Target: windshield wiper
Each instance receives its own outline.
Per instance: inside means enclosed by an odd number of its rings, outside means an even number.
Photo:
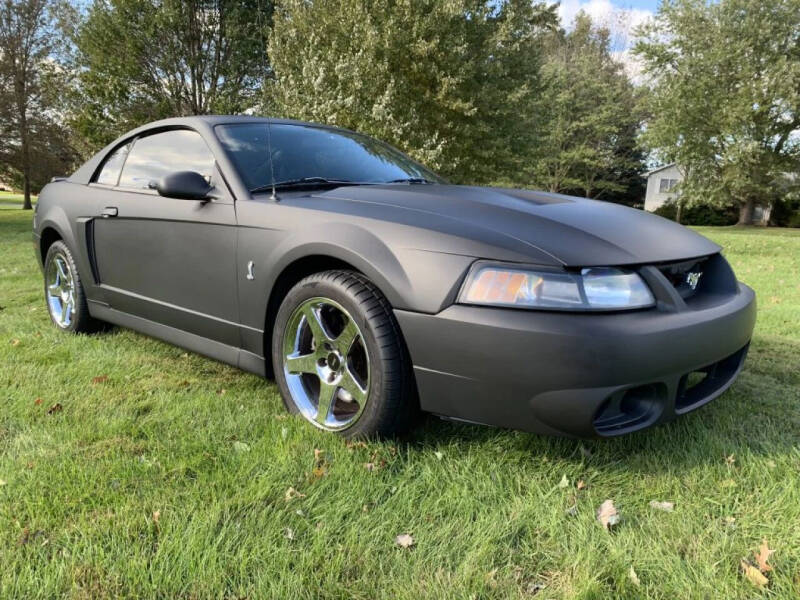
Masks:
[[[406,178],[402,178],[388,181],[386,183],[396,183],[419,184],[435,184],[435,182],[424,178],[418,177],[410,177]]]
[[[294,187],[311,186],[333,186],[356,185],[362,185],[365,183],[346,180],[342,180],[330,179],[322,177],[303,177],[284,181],[267,184],[250,189],[250,193],[258,193],[270,191],[274,189],[282,189]]]

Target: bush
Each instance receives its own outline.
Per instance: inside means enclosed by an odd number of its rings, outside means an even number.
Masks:
[[[688,225],[725,226],[737,224],[738,219],[738,210],[732,207],[720,208],[714,207],[707,205],[695,205],[690,207],[683,207],[681,218],[681,224]],[[669,201],[658,208],[653,213],[671,220],[675,220],[678,207],[677,202],[673,201]]]

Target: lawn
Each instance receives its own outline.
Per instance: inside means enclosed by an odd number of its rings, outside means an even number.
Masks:
[[[24,200],[23,194],[6,191],[0,191],[0,210],[5,209],[13,209],[22,207]],[[37,197],[32,195],[32,202],[35,204]]]
[[[739,277],[757,290],[760,308],[757,328],[745,370],[731,390],[710,405],[671,424],[625,438],[583,443],[429,419],[407,440],[347,444],[286,415],[273,383],[123,329],[85,338],[62,335],[49,324],[30,238],[30,213],[5,209],[0,217],[0,598],[529,598],[797,598],[800,591],[800,231],[705,228],[700,231],[723,245]],[[741,559],[751,560],[764,539],[772,550],[767,586],[759,588],[742,574]],[[621,518],[609,533],[596,520],[597,507],[611,498]],[[414,538],[411,548],[398,547],[394,539],[405,532]],[[649,506],[652,500],[675,503],[672,513]]]

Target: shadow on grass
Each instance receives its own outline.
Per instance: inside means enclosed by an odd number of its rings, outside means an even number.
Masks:
[[[786,357],[800,357],[800,343],[777,337],[755,339],[744,369],[731,389],[709,404],[666,424],[621,437],[592,440],[556,438],[483,426],[451,422],[429,417],[404,442],[411,450],[448,444],[465,451],[483,446],[502,446],[511,451],[522,452],[536,457],[569,462],[585,462],[597,467],[614,467],[650,473],[681,470],[708,463],[718,463],[730,454],[777,455],[793,451],[800,442],[800,371],[797,364]]]

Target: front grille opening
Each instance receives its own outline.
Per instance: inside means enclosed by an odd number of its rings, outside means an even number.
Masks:
[[[671,283],[679,294],[684,300],[689,298],[694,295],[697,291],[705,287],[708,277],[703,278],[703,272],[706,266],[707,258],[698,260],[694,260],[662,265],[658,267],[661,272]]]
[[[655,422],[661,414],[667,394],[666,386],[661,383],[652,383],[616,392],[605,400],[598,411],[593,422],[596,431],[599,435],[606,436],[620,435],[644,428]]]
[[[730,384],[738,372],[747,352],[747,345],[740,350],[720,361],[684,375],[679,383],[675,407],[678,413],[687,412],[705,404],[723,392]]]

